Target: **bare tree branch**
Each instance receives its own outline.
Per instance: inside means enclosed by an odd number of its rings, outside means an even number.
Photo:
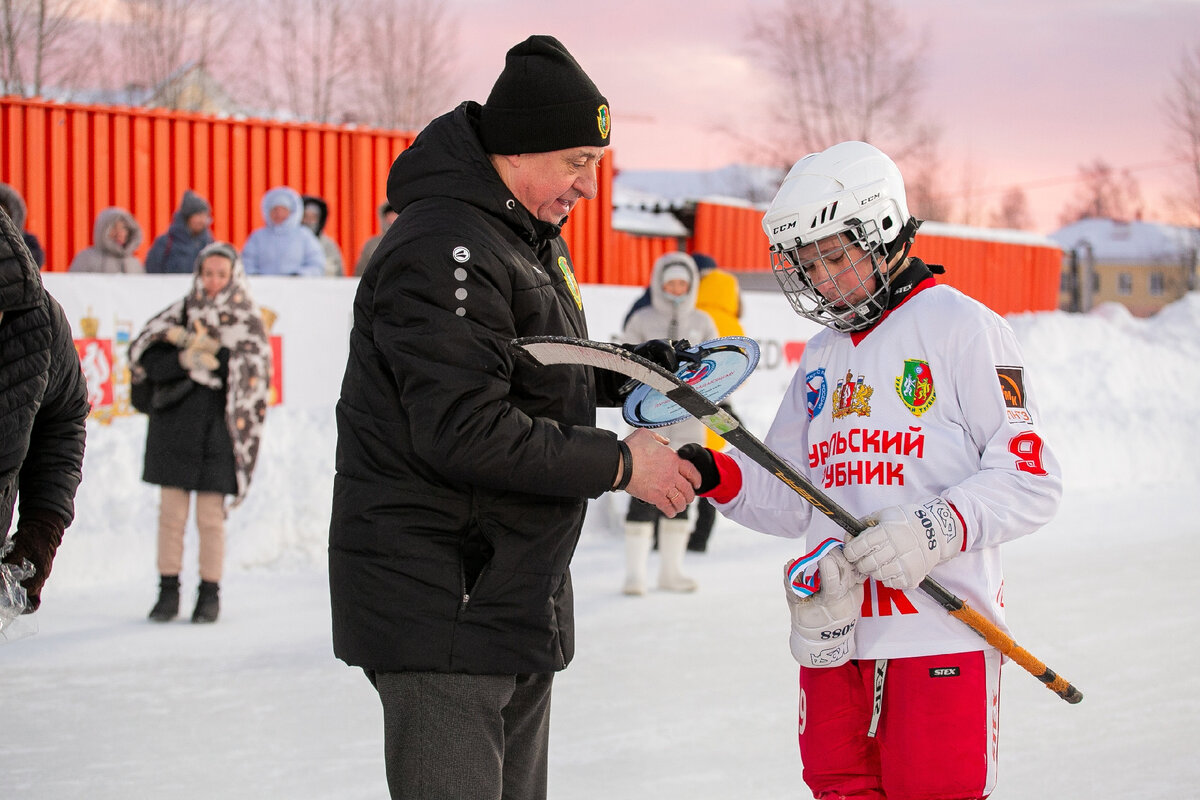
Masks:
[[[224,44],[229,33],[239,21],[238,7],[228,0],[121,0],[122,13],[114,39],[120,44],[120,56],[114,60],[123,78],[122,86],[153,92],[139,101],[158,107],[183,110],[204,110],[205,93],[192,90],[186,81],[188,68],[207,68],[219,46]]]
[[[1171,151],[1188,164],[1188,174],[1184,184],[1183,204],[1187,218],[1193,224],[1200,220],[1200,45],[1183,53],[1178,69],[1173,73],[1173,82],[1165,100],[1167,120],[1172,134]]]
[[[23,95],[25,91],[19,45],[24,39],[23,33],[26,27],[26,21],[23,6],[27,5],[19,0],[0,0],[0,66],[0,89],[5,94],[14,94]]]
[[[1104,218],[1120,220],[1140,219],[1143,211],[1140,188],[1136,180],[1128,170],[1117,171],[1102,159],[1097,159],[1090,164],[1079,167],[1080,183],[1073,198],[1069,201],[1060,215],[1060,224],[1066,225],[1085,218]]]
[[[350,0],[261,0],[256,16],[259,26],[251,48],[258,64],[256,87],[269,106],[276,108],[283,104],[291,116],[313,121],[339,122],[349,107],[348,89],[352,85],[355,59],[355,42],[346,32],[347,21],[363,14],[363,3]]]
[[[78,37],[79,21],[86,6],[86,0],[0,0],[0,88],[3,92],[25,96],[39,96],[50,82],[72,74],[90,63],[90,49]]]
[[[453,100],[453,76],[457,68],[457,25],[447,17],[445,0],[366,0],[359,36],[359,52],[364,56],[356,71],[356,118],[365,123],[388,129],[418,130],[436,115],[448,110]]]
[[[888,0],[847,0],[833,4],[816,0],[782,0],[773,13],[759,15],[750,32],[769,74],[775,75],[777,101],[772,108],[775,124],[766,148],[775,164],[789,166],[800,157],[846,140],[868,141],[882,148],[904,168],[911,210],[920,217],[945,218],[945,208],[936,207],[933,186],[938,135],[934,127],[922,121],[917,101],[922,88],[921,55],[926,48],[927,34],[913,35],[906,28],[904,18]]]
[[[920,58],[927,35],[914,36],[906,30],[903,17],[885,0],[848,0],[834,5],[813,0],[782,0],[782,6],[773,14],[761,15],[751,30],[751,38],[760,45],[764,63],[776,79],[782,101],[772,108],[780,129],[776,138],[778,148],[789,163],[806,153],[822,150],[840,141],[855,139],[872,142],[887,148],[890,155],[898,161],[927,150],[933,137],[930,128],[921,123],[916,101],[921,90]]]
[[[1018,229],[1027,229],[1033,226],[1025,192],[1020,187],[1011,187],[1005,191],[1001,199],[999,207],[993,214],[991,218],[992,227]]]

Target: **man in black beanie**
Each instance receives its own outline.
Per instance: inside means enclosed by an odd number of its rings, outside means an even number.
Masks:
[[[550,36],[533,36],[512,48],[486,104],[468,101],[430,123],[391,166],[387,200],[398,213],[361,278],[355,303],[348,359],[337,409],[338,443],[329,548],[329,570],[334,650],[339,659],[363,669],[379,693],[383,709],[387,776],[391,797],[427,800],[542,800],[546,795],[549,708],[553,673],[566,667],[575,652],[570,567],[589,498],[624,489],[673,517],[693,499],[699,473],[647,429],[623,439],[595,426],[597,403],[619,404],[621,377],[582,366],[539,367],[517,358],[509,343],[515,337],[541,335],[588,336],[582,298],[560,227],[578,200],[597,196],[598,167],[612,132],[608,101],[562,44]]]

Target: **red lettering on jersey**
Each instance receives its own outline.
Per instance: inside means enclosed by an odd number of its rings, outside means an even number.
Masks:
[[[861,608],[861,616],[865,618],[875,616],[891,616],[895,612],[902,615],[919,613],[918,611],[902,590],[889,588],[869,578],[865,586],[864,596]]]

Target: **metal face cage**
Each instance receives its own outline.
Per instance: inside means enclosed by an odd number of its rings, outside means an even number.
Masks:
[[[888,294],[887,273],[881,269],[883,244],[878,225],[874,220],[863,221],[851,219],[845,231],[805,244],[797,237],[790,246],[776,244],[771,247],[773,273],[796,313],[827,327],[846,332],[865,330],[879,320],[886,307]],[[870,269],[859,268],[866,261]],[[845,281],[847,274],[854,280]]]

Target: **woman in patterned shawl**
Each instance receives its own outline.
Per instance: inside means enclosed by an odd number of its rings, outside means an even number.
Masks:
[[[162,486],[158,528],[159,599],[150,613],[150,620],[166,622],[178,615],[184,535],[192,491],[196,493],[196,522],[199,533],[199,591],[192,622],[215,622],[219,611],[218,593],[224,558],[225,495],[233,496],[231,509],[244,499],[257,458],[270,385],[271,353],[261,313],[253,301],[237,250],[227,243],[217,242],[205,247],[197,257],[193,286],[186,296],[152,318],[130,345],[132,380],[139,394],[148,396],[148,425],[143,480]]]

